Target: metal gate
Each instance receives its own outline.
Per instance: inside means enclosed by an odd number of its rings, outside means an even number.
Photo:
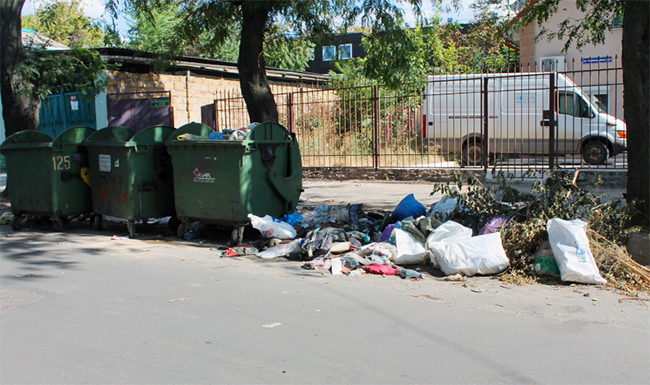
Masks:
[[[45,133],[54,138],[67,129],[76,126],[86,126],[92,128],[96,128],[96,117],[95,102],[94,98],[88,100],[81,92],[70,92],[60,94],[50,95],[43,99],[41,105],[39,112],[40,131]]]
[[[109,126],[123,126],[138,132],[150,126],[159,125],[174,126],[173,109],[171,102],[171,94],[168,90],[159,92],[121,93],[107,94]]]

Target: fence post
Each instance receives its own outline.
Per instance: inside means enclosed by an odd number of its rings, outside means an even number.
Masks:
[[[375,169],[379,168],[380,163],[379,154],[380,145],[379,144],[380,139],[379,130],[379,118],[380,116],[379,111],[380,107],[379,100],[379,88],[376,84],[372,89],[372,99],[371,97],[373,116],[373,134],[372,138],[373,166]]]
[[[487,174],[489,154],[489,113],[488,106],[489,108],[488,97],[488,86],[489,78],[485,76],[483,83],[483,120],[484,118],[483,127],[482,154],[482,161],[485,173]]]
[[[214,107],[215,130],[217,131],[221,131],[220,125],[219,122],[220,115],[219,114],[218,103],[218,99],[215,99],[213,103]]]
[[[287,94],[287,121],[288,131],[290,132],[294,132],[294,111],[293,94],[292,92]]]
[[[555,109],[556,105],[555,98],[555,73],[549,73],[549,123],[549,167],[552,171],[554,167],[555,157],[555,151],[556,129],[556,113]]]

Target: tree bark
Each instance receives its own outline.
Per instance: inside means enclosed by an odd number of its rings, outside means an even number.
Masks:
[[[16,72],[17,67],[21,64],[25,56],[21,34],[21,11],[25,0],[3,0],[0,4],[0,92],[2,100],[4,124],[7,137],[16,132],[29,129],[38,131],[39,125],[39,116],[40,98],[35,98],[28,92],[18,94],[17,87],[21,81],[20,77]]]
[[[637,208],[642,214],[634,218],[634,224],[640,224],[647,220],[650,215],[650,155],[648,151],[650,144],[650,71],[648,64],[650,60],[650,3],[646,1],[625,1],[624,6],[623,33],[623,67],[625,94],[624,99],[624,113],[627,126],[628,166],[627,201],[635,200],[644,202],[637,204]]]
[[[246,103],[251,122],[278,121],[277,107],[266,76],[263,46],[265,30],[271,9],[265,2],[249,1],[243,1],[241,6],[242,12],[242,27],[238,65],[242,94]]]

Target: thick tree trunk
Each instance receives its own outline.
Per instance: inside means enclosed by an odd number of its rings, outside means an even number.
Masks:
[[[265,29],[271,9],[264,2],[250,1],[242,1],[242,26],[238,65],[242,94],[246,103],[251,122],[278,121],[277,107],[266,76],[263,48]]]
[[[623,67],[625,92],[624,99],[624,113],[627,126],[628,162],[627,200],[644,200],[637,207],[643,214],[635,218],[635,223],[639,224],[650,216],[650,101],[650,70],[647,65],[650,61],[650,2],[644,1],[626,1],[624,5],[623,34]]]
[[[21,11],[25,0],[2,0],[0,4],[0,87],[5,128],[7,137],[16,132],[29,129],[38,131],[39,125],[39,115],[40,99],[31,97],[29,92],[18,94],[17,87],[21,81],[15,70],[24,59],[24,52],[21,34]]]

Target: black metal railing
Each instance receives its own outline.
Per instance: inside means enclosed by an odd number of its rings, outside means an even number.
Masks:
[[[304,167],[412,168],[433,168],[437,169],[466,167],[488,171],[493,168],[510,172],[519,170],[556,168],[589,169],[627,169],[622,111],[623,99],[622,70],[615,59],[596,64],[562,63],[560,72],[538,72],[535,66],[521,66],[519,72],[479,72],[469,73],[452,70],[437,71],[437,75],[430,77],[424,90],[406,83],[396,90],[371,82],[331,81],[328,88],[304,87],[301,91],[275,94],[281,123],[297,135]],[[238,128],[249,124],[245,103],[240,94],[231,91],[215,100],[215,124],[217,129]]]

